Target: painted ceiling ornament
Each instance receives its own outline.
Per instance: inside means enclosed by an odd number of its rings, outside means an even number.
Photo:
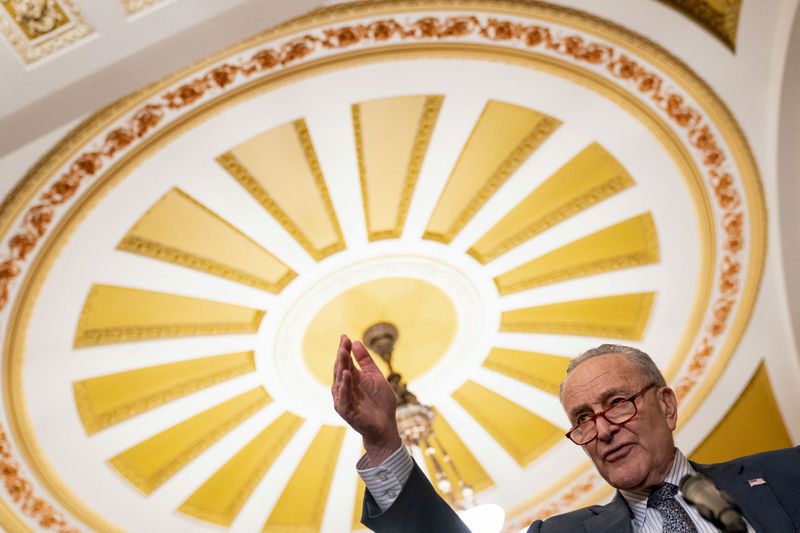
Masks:
[[[660,1],[677,9],[702,26],[729,48],[732,52],[736,50],[736,40],[739,17],[741,12],[742,0],[660,0]]]
[[[82,14],[72,0],[2,0],[2,9],[0,9],[0,31],[25,63],[31,64],[67,47],[92,34],[92,29],[85,21]]]
[[[26,32],[30,36],[34,38],[47,33],[54,29],[60,24],[66,21],[66,18],[56,4],[54,0],[11,0],[7,3],[14,14],[14,18]]]
[[[174,1],[175,0],[120,0],[126,13],[129,15],[137,14],[146,10],[149,10],[163,6]]]
[[[435,410],[434,429],[479,502],[486,491],[507,504],[509,532],[539,518],[604,498],[609,489],[562,436],[567,426],[556,391],[569,357],[597,338],[631,341],[652,354],[678,392],[683,413],[690,419],[722,373],[752,310],[765,258],[765,213],[756,163],[734,119],[709,87],[669,54],[623,28],[580,12],[531,1],[383,1],[352,2],[312,12],[122,100],[88,120],[34,169],[0,214],[0,300],[6,408],[0,422],[9,437],[8,454],[33,495],[64,513],[70,526],[95,530],[190,530],[198,520],[244,530],[282,531],[288,528],[333,531],[354,527],[362,489],[352,468],[361,451],[358,437],[345,429],[329,405],[330,355],[339,333],[359,334],[376,321],[393,323],[402,333],[392,351],[392,365],[423,403]],[[1,501],[19,511],[11,493]]]

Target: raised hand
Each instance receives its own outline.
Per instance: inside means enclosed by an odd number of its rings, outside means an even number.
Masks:
[[[359,342],[352,343],[347,336],[342,335],[336,358],[332,391],[335,411],[354,429],[361,435],[367,455],[372,466],[377,466],[402,445],[397,427],[395,414],[397,401],[395,394],[390,385],[374,362],[367,349]],[[351,349],[361,369],[356,369],[351,357]]]

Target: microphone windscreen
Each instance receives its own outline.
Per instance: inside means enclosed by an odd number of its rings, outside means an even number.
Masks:
[[[745,533],[747,530],[738,507],[706,477],[698,474],[687,474],[680,482],[679,489],[685,500],[696,507],[702,516],[727,532]]]

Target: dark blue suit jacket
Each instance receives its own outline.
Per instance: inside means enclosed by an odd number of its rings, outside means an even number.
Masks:
[[[709,465],[692,464],[696,470],[710,478],[717,487],[731,495],[740,507],[747,520],[758,533],[800,533],[800,447],[752,455],[724,463]],[[362,521],[369,528],[379,533],[471,533],[450,507],[440,498],[416,464],[398,499],[383,513],[367,490],[365,494]],[[632,533],[630,508],[618,492],[616,496],[609,504],[592,506],[552,517],[544,521],[537,520],[528,528],[528,533]],[[751,487],[747,481],[761,477],[766,483]]]

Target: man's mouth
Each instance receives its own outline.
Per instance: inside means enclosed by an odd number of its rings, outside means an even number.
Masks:
[[[633,443],[628,443],[617,446],[613,448],[604,454],[604,461],[609,462],[614,462],[626,457],[632,448],[633,447]]]

